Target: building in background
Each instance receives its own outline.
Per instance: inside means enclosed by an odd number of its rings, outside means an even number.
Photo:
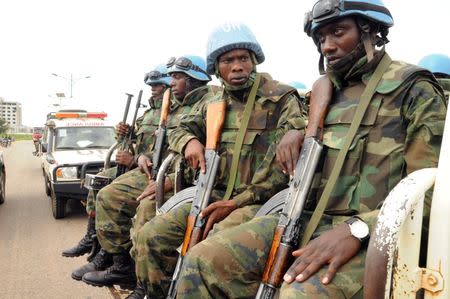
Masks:
[[[22,124],[22,104],[18,102],[10,102],[5,100],[4,98],[0,97],[0,118],[4,119],[8,124],[10,129],[9,132],[12,133],[16,133],[23,132],[25,128]]]

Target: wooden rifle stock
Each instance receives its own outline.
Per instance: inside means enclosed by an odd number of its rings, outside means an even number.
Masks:
[[[162,125],[166,126],[167,121],[170,110],[171,102],[171,91],[168,87],[168,89],[166,89],[163,95],[162,105],[161,110],[159,126],[163,126]]]
[[[282,278],[286,270],[287,270],[288,262],[291,258],[292,251],[285,247],[281,246],[281,239],[285,230],[284,227],[278,226],[275,231],[271,248],[264,270],[263,275],[262,281],[271,285],[277,286],[282,280]]]
[[[215,150],[217,146],[220,136],[224,122],[226,113],[226,105],[227,105],[226,101],[218,101],[209,104],[207,108],[207,122],[206,126],[207,130],[206,145],[206,149],[211,149]]]
[[[323,137],[323,129],[324,123],[328,110],[328,106],[332,96],[332,90],[327,89],[330,86],[321,86],[315,85],[324,80],[330,80],[324,76],[317,80],[314,84],[313,89],[311,93],[311,104],[309,110],[308,125],[306,129],[306,137],[311,136],[316,136],[321,141]]]
[[[184,256],[186,255],[187,251],[202,240],[203,228],[204,227],[195,227],[196,217],[193,215],[189,215],[187,221],[187,226],[185,236],[182,247],[181,251],[181,255]]]

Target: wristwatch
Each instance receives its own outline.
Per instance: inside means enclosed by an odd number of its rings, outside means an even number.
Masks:
[[[356,238],[363,244],[369,239],[369,228],[367,224],[360,218],[356,216],[354,216],[344,221],[349,225],[349,226],[352,237],[353,236]]]

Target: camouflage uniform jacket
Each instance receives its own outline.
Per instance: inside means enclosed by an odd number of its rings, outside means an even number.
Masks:
[[[267,74],[262,74],[261,80],[252,112],[242,146],[239,163],[238,173],[231,198],[240,206],[251,204],[262,204],[286,185],[288,178],[275,165],[275,155],[276,145],[285,132],[291,129],[304,129],[305,121],[304,110],[300,106],[299,97],[296,91],[291,87],[280,83],[274,80]],[[198,138],[204,145],[206,137],[206,112],[208,102],[222,99],[227,102],[227,110],[218,152],[221,157],[212,195],[212,200],[218,200],[224,196],[229,178],[235,140],[241,124],[244,109],[248,93],[243,96],[244,101],[235,97],[232,93],[225,90],[206,101],[199,102],[185,118],[181,121],[180,126],[169,135],[169,142],[171,149],[182,154],[186,145],[192,138]]]
[[[332,215],[345,215],[358,214],[365,219],[364,212],[368,212],[366,221],[373,222],[375,214],[369,212],[378,208],[393,187],[406,175],[421,168],[437,166],[446,112],[442,90],[432,75],[428,71],[403,62],[393,61],[379,83],[350,148],[331,196],[325,213]],[[324,145],[324,156],[313,183],[314,187],[310,193],[306,208],[312,210],[322,192],[354,116],[360,97],[375,68],[372,67],[364,72],[359,71],[366,65],[365,58],[359,61],[360,66],[353,69],[354,76],[350,74],[343,89],[335,89],[325,122],[323,141]]]
[[[143,115],[136,120],[136,130],[135,134],[136,138],[136,144],[135,149],[136,155],[140,154],[145,153],[151,150],[155,141],[155,133],[158,128],[161,110],[162,101],[160,100],[155,101],[151,100],[150,102],[151,108],[145,111]]]

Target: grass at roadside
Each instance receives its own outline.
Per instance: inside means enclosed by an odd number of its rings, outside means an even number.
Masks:
[[[32,140],[32,134],[8,134],[8,136],[13,137],[15,141],[24,140]],[[6,136],[1,136],[4,137]]]

